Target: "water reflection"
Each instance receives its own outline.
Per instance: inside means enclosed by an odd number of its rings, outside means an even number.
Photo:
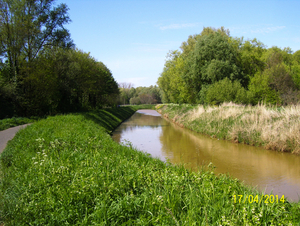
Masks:
[[[211,161],[216,167],[216,173],[228,173],[233,177],[237,178],[252,186],[257,186],[260,190],[264,190],[269,193],[272,189],[274,194],[283,195],[294,201],[300,200],[300,156],[266,150],[248,145],[236,144],[227,141],[217,140],[177,126],[160,117],[158,113],[149,111],[139,111],[115,130],[113,137],[117,142],[129,141],[137,148],[163,160],[169,159],[173,163],[186,163],[188,167],[195,169],[195,170],[203,164],[207,164]]]

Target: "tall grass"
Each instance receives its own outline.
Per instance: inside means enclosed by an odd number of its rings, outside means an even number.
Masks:
[[[36,117],[27,118],[21,117],[12,117],[14,118],[1,119],[0,122],[0,131],[7,129],[11,127],[15,127],[16,126],[25,124],[34,122],[39,119]]]
[[[199,169],[199,172],[192,172],[181,166],[175,166],[163,162],[135,149],[115,143],[107,133],[122,120],[136,110],[130,107],[97,111],[92,113],[63,115],[48,118],[35,123],[20,131],[7,147],[0,157],[1,174],[0,189],[0,216],[5,225],[252,225],[256,224],[271,225],[293,225],[300,221],[300,204],[287,202],[269,203],[234,203],[233,195],[254,195],[263,196],[259,192],[242,184],[237,180],[224,175],[216,176],[210,167]]]
[[[177,123],[191,129],[217,138],[231,140],[234,142],[240,142],[252,145],[258,145],[269,149],[290,152],[298,154],[300,153],[300,105],[283,107],[277,108],[264,105],[250,106],[239,105],[231,103],[225,103],[219,106],[193,106],[187,105],[183,106],[175,105],[170,105],[160,106],[160,110],[165,116],[170,118]]]

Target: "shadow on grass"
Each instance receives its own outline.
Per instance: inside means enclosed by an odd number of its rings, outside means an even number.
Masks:
[[[112,108],[102,109],[97,111],[85,113],[82,113],[86,119],[94,121],[97,124],[105,128],[105,130],[109,133],[110,133],[121,123],[135,113],[136,109],[132,107],[121,107],[119,108]]]

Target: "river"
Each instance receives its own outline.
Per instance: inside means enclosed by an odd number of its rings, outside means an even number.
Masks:
[[[196,170],[203,165],[207,165],[211,162],[215,167],[215,173],[228,173],[232,178],[237,178],[245,183],[268,193],[272,192],[280,197],[283,195],[291,201],[300,201],[300,157],[289,153],[282,153],[242,144],[236,144],[228,141],[213,139],[208,136],[199,134],[195,132],[180,127],[161,117],[161,115],[153,110],[139,110],[130,118],[121,124],[113,133],[113,139],[120,143],[127,143],[128,141],[136,148],[164,161],[168,159],[172,164],[183,163],[188,167]]]

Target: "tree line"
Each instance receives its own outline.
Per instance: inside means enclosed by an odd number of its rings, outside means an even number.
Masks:
[[[201,104],[218,104],[231,101],[244,104],[256,104],[261,102],[280,105],[295,104],[299,102],[300,98],[300,50],[293,52],[289,47],[282,49],[275,46],[268,48],[261,42],[256,39],[250,40],[246,40],[230,36],[230,31],[222,27],[218,29],[209,27],[205,27],[200,34],[188,36],[188,40],[182,43],[179,50],[169,52],[162,72],[157,82],[161,90],[163,102]]]
[[[43,115],[82,110],[83,109],[94,109],[99,108],[105,105],[111,105],[115,104],[119,91],[118,85],[114,79],[111,72],[103,63],[96,60],[89,54],[75,48],[69,32],[64,26],[71,21],[68,15],[68,7],[64,4],[54,6],[54,0],[22,0],[18,1],[8,0],[2,0],[0,3],[0,118],[16,115],[21,116]]]
[[[150,104],[161,103],[161,93],[159,87],[155,85],[156,86],[142,87],[142,86],[135,88],[134,89],[133,84],[129,83],[120,83],[119,85],[120,93],[118,101],[119,104],[124,104],[122,105],[129,104],[133,105],[144,104]]]

